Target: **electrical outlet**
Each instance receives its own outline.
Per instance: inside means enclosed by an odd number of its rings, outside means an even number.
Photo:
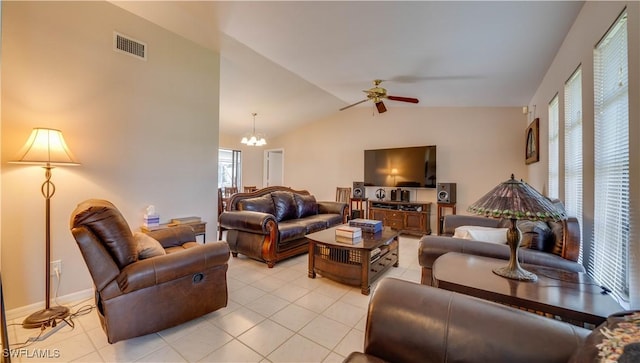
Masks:
[[[58,271],[58,274],[62,275],[61,264],[61,260],[50,261],[50,275],[56,276],[56,271]]]

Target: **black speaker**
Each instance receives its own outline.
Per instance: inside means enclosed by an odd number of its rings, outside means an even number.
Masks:
[[[365,198],[365,191],[364,182],[353,182],[353,198]]]
[[[359,210],[353,210],[351,213],[351,219],[355,219],[362,218],[361,213],[361,211]]]
[[[452,204],[456,203],[456,183],[437,183],[437,202],[440,203]]]

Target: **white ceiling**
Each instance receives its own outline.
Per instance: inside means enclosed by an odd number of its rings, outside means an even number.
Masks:
[[[386,107],[393,113],[393,107],[446,106],[524,106],[529,102],[582,6],[583,1],[474,1],[346,2],[309,1],[293,2],[239,2],[187,1],[135,2],[115,2],[115,4],[200,44],[221,52],[220,129],[224,134],[239,135],[251,130],[253,112],[257,112],[256,129],[273,137],[296,125],[317,120],[336,112],[340,108],[366,98],[362,91],[371,87],[372,80],[378,78],[386,80],[382,85],[393,95],[419,98],[420,105],[385,100]],[[370,101],[356,107],[373,107]]]

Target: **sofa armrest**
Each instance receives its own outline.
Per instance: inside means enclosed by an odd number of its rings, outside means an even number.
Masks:
[[[580,234],[580,227],[577,218],[573,217],[569,217],[564,223],[563,246],[562,253],[562,257],[568,260],[574,261],[578,262],[581,243]]]
[[[329,201],[317,201],[319,214],[339,214],[342,216],[346,216],[348,208],[348,203]]]
[[[195,235],[192,228],[187,225],[182,225],[169,228],[165,228],[157,230],[147,232],[148,235],[160,242],[161,245],[166,249],[166,248],[182,246],[185,242],[192,242],[196,241]]]
[[[238,230],[246,232],[266,235],[270,234],[270,230],[269,221],[273,221],[272,225],[278,225],[274,215],[266,213],[250,211],[225,211],[220,216],[220,224],[222,228],[229,230]]]
[[[475,226],[489,227],[496,228],[500,225],[501,219],[488,218],[480,216],[470,215],[446,215],[444,218],[442,235],[453,235],[457,227],[468,225]]]
[[[214,242],[186,249],[178,253],[173,253],[138,261],[125,267],[117,278],[118,285],[123,293],[127,293],[160,284],[190,275],[195,275],[213,267],[225,265],[229,258],[229,245],[225,242]]]
[[[390,362],[491,362],[499,361],[508,362],[566,362],[589,334],[589,330],[513,308],[460,294],[392,278],[385,278],[378,285],[369,303],[363,353]]]

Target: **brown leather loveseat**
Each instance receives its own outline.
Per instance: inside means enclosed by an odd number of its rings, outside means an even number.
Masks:
[[[385,278],[378,285],[369,303],[363,352],[353,352],[343,361],[353,363],[373,363],[392,362],[396,363],[493,362],[523,363],[540,362],[551,363],[568,362],[575,355],[580,353],[591,331],[567,323],[499,304],[452,292],[397,279]],[[581,362],[595,360],[575,360]]]
[[[215,242],[202,245],[197,243],[192,229],[186,225],[151,232],[147,235],[139,232],[133,233],[117,208],[108,201],[93,199],[79,204],[70,217],[71,231],[77,242],[95,285],[95,301],[100,321],[110,343],[159,331],[185,322],[226,306],[228,298],[226,277],[229,248],[225,242]]]
[[[537,265],[574,272],[585,272],[584,266],[577,262],[580,248],[580,231],[577,219],[571,217],[566,220],[557,222],[542,222],[518,221],[518,227],[522,233],[522,244],[518,252],[518,256],[521,263]],[[419,262],[422,267],[421,284],[433,285],[432,276],[432,266],[436,259],[447,252],[456,252],[508,260],[510,256],[509,245],[452,237],[456,228],[462,226],[476,226],[496,228],[508,226],[505,220],[467,215],[447,215],[444,219],[442,236],[428,235],[420,238],[418,254]]]
[[[280,186],[272,186],[248,193],[238,193],[231,196],[224,211],[220,217],[220,228],[227,231],[227,241],[234,258],[239,253],[251,258],[266,262],[271,269],[277,261],[308,252],[308,242],[304,235],[338,225],[346,222],[348,205],[344,203],[329,201],[316,201],[315,197],[305,190],[295,190]]]

